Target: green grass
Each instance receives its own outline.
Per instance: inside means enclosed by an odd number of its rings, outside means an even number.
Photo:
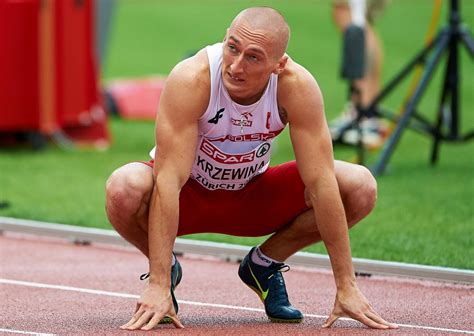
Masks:
[[[351,231],[353,255],[357,257],[474,269],[474,146],[472,142],[468,144],[443,144],[439,164],[434,167],[428,165],[430,140],[411,131],[406,131],[390,163],[387,173],[378,179],[379,189],[378,204],[372,215]],[[229,22],[240,9],[253,4],[269,4],[281,10],[287,18],[292,29],[289,52],[295,60],[306,66],[316,77],[323,91],[328,119],[335,117],[344,105],[348,85],[337,77],[340,53],[340,37],[331,21],[329,1],[323,1],[230,1],[126,1],[121,0],[118,6],[103,74],[105,80],[120,77],[132,77],[153,74],[167,74],[176,62],[206,44],[221,40]],[[104,209],[104,183],[110,173],[121,164],[137,160],[146,160],[148,151],[153,145],[153,124],[149,122],[129,122],[112,118],[110,125],[114,139],[113,145],[106,152],[84,151],[64,151],[52,146],[41,152],[33,152],[27,149],[0,149],[0,200],[8,200],[11,206],[0,210],[0,215],[87,226],[109,228]],[[385,56],[384,83],[391,77],[422,47],[431,12],[432,1],[393,0],[376,26],[384,42]],[[462,49],[461,115],[463,131],[474,127],[474,97],[473,64]],[[420,109],[430,120],[434,119],[443,69],[440,68],[421,102]],[[274,164],[293,159],[287,132],[278,139],[278,149],[273,158]],[[261,242],[262,238],[257,239],[201,234],[191,238],[248,244]],[[385,102],[386,107],[397,110],[405,93],[408,80]],[[474,2],[463,0],[461,4],[464,21],[474,28]],[[338,159],[350,159],[354,152],[346,148],[336,148],[335,154]],[[321,243],[307,250],[326,253]],[[441,26],[446,22],[444,9],[441,19]],[[377,154],[372,154],[369,159],[373,162]]]

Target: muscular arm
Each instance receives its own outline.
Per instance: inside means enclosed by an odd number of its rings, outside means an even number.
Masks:
[[[177,65],[168,78],[161,96],[156,122],[156,146],[154,172],[154,187],[150,203],[148,230],[150,274],[150,284],[157,284],[169,290],[170,284],[171,251],[176,237],[179,218],[179,194],[182,187],[189,178],[195,155],[195,151],[198,133],[198,120],[207,107],[209,96],[208,74],[206,66],[205,53],[201,52],[196,56]]]
[[[176,327],[183,327],[176,314],[173,304],[170,290],[171,284],[170,277],[172,248],[177,234],[179,219],[179,197],[181,189],[189,178],[195,156],[198,133],[198,121],[208,105],[210,87],[209,78],[209,69],[206,51],[201,51],[195,56],[182,62],[175,67],[168,78],[161,96],[156,121],[156,141],[155,162],[153,174],[154,186],[149,206],[148,229],[149,256],[150,278],[138,301],[135,313],[130,321],[121,327],[121,329],[134,330],[139,329],[150,330],[156,326],[164,316],[170,317]]]
[[[311,204],[313,208],[318,229],[329,253],[337,287],[341,288],[352,285],[355,281],[351,258],[349,238],[346,218],[335,175],[331,139],[326,123],[322,97],[318,85],[312,76],[301,67],[293,63],[290,67],[290,73],[280,86],[279,101],[280,106],[287,111],[291,138],[300,175],[306,187]]]
[[[288,69],[279,82],[279,92],[278,97],[280,108],[286,112],[290,128],[290,135],[294,150],[299,171],[306,188],[310,204],[313,208],[316,225],[329,254],[337,289],[336,298],[333,310],[324,326],[328,327],[341,316],[348,316],[358,320],[371,327],[384,329],[398,327],[381,318],[373,309],[367,300],[357,287],[352,263],[347,221],[336,178],[332,148],[332,144],[325,118],[322,96],[316,81],[306,70],[293,62],[289,62]]]

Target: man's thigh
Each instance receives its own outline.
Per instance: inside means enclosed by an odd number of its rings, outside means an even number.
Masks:
[[[237,191],[214,190],[210,191],[202,187],[195,180],[189,180],[183,188],[180,197],[180,219],[178,235],[209,232],[241,236],[263,236],[277,231],[293,221],[296,217],[307,209],[304,196],[305,187],[300,177],[295,161],[269,168],[265,173],[253,179],[244,189]]]

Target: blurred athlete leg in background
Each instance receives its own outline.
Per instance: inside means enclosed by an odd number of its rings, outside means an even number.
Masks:
[[[365,48],[366,52],[365,61],[365,73],[364,77],[354,82],[355,87],[359,90],[362,107],[367,107],[372,100],[376,97],[380,90],[380,86],[383,56],[383,52],[380,40],[373,27],[374,18],[384,7],[386,0],[368,0],[366,3],[366,18],[364,27],[365,33]],[[363,144],[367,147],[378,147],[382,145],[387,128],[381,121],[374,117],[362,119],[361,126],[363,133]],[[353,21],[353,15],[349,0],[333,0],[333,19],[338,29],[343,33]],[[330,128],[333,139],[335,140],[340,137],[342,128],[343,129],[357,117],[357,113],[354,102],[348,101],[341,115],[330,123]],[[355,145],[358,141],[358,132],[354,129],[350,129],[341,136],[342,142]]]

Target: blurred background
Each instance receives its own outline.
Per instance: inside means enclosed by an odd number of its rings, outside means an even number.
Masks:
[[[148,159],[148,153],[154,144],[154,117],[164,79],[175,64],[209,44],[221,41],[230,22],[240,10],[249,6],[268,5],[282,11],[292,29],[288,53],[315,76],[323,92],[328,122],[340,115],[347,103],[348,82],[340,77],[342,39],[332,17],[333,4],[331,0],[255,1],[230,0],[180,1],[144,0],[36,0],[22,1],[0,0],[0,165],[0,216],[111,229],[104,211],[104,183],[113,170],[128,162]],[[350,231],[354,257],[474,269],[474,143],[442,144],[438,164],[434,166],[429,164],[432,139],[406,129],[384,175],[378,176],[379,198],[374,213]],[[439,18],[434,18],[437,0],[391,0],[373,24],[384,49],[382,85],[386,83],[424,47],[432,25],[435,33],[448,23],[449,1],[441,1]],[[459,56],[460,68],[460,125],[463,132],[474,127],[474,66],[466,50],[461,46]],[[445,68],[443,62],[437,69],[418,108],[428,120],[435,122]],[[410,76],[382,103],[387,109],[399,111],[410,86]],[[294,159],[287,132],[279,137],[272,162],[276,164]],[[252,245],[264,238],[236,238],[223,235],[199,234],[190,238]],[[474,25],[474,1],[460,0],[462,22],[471,32]],[[353,147],[335,145],[335,158],[354,161],[355,152]],[[380,148],[366,150],[366,165],[371,166],[380,155]],[[318,244],[306,250],[325,254],[324,245]]]

